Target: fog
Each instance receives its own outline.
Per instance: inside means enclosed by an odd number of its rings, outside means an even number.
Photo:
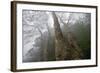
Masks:
[[[54,20],[52,14],[52,10],[51,12],[49,11],[45,11],[23,10],[22,13],[22,39],[23,39],[22,41],[23,45],[21,46],[23,46],[22,50],[23,62],[30,62],[47,61],[54,61],[56,60],[55,45],[55,35]],[[58,19],[62,33],[65,38],[66,41],[66,36],[68,36],[68,33],[66,32],[72,32],[77,39],[77,40],[79,47],[81,47],[84,56],[80,59],[90,59],[90,34],[91,14],[87,13],[69,12],[55,12],[56,15]]]

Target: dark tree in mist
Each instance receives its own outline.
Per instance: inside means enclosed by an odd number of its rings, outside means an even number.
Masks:
[[[61,31],[59,22],[57,17],[55,13],[53,11],[52,14],[54,20],[54,24],[55,36],[55,48],[56,60],[64,60],[66,58],[67,54],[66,53],[67,47],[65,43],[65,40],[63,36],[62,31]]]
[[[81,59],[82,55],[82,52],[78,45],[78,44],[72,32],[68,31],[67,32],[67,36],[64,37],[61,30],[59,21],[57,16],[53,11],[52,13],[54,21],[55,36],[55,50],[56,54],[55,52],[56,56],[56,60],[64,60],[64,59],[68,60],[73,59]],[[60,19],[61,22],[65,25],[66,25],[66,29],[68,26]],[[69,24],[70,16],[67,23],[68,24]]]

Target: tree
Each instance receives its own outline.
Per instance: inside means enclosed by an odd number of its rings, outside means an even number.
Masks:
[[[57,17],[55,13],[53,11],[52,14],[54,22],[55,36],[55,55],[56,53],[55,57],[56,55],[56,60],[63,60],[69,57],[66,56],[68,56],[66,52],[67,48],[66,43],[65,45],[65,40],[63,36],[62,31],[61,31],[59,22]]]
[[[77,28],[82,29],[80,28],[79,28],[81,24],[87,24],[86,27],[88,26],[89,20],[89,16],[84,16],[82,13],[78,14],[80,13],[63,12],[40,11],[24,10],[23,11],[23,18],[22,22],[23,26],[23,55],[25,58],[27,62],[42,61],[48,61],[63,60],[67,60],[82,59],[83,54],[83,50],[82,44],[80,47],[80,43],[79,41],[81,38],[81,34],[78,32],[77,34]],[[84,19],[88,18],[87,20]],[[88,34],[87,32],[86,36]],[[86,49],[85,53],[87,51]],[[87,31],[89,30],[84,30]],[[84,43],[86,43],[85,41]],[[84,23],[81,23],[82,22]],[[84,27],[85,29],[85,26]],[[86,46],[87,48],[87,45]],[[26,54],[27,53],[29,54]]]
[[[61,30],[59,21],[57,16],[53,11],[52,13],[54,22],[55,36],[55,46],[56,56],[56,60],[62,60],[67,59],[65,60],[76,59],[81,59],[82,55],[82,52],[77,43],[77,41],[76,41],[74,36],[72,32],[71,32],[67,29],[67,35],[65,40],[65,37],[63,35]],[[61,19],[60,17],[60,21],[66,26],[64,27],[68,28],[67,24],[68,25],[71,18],[71,15],[70,15],[67,23],[64,23]]]

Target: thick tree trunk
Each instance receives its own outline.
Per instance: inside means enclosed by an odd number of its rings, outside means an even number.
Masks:
[[[62,31],[61,31],[59,22],[57,17],[55,13],[53,11],[52,13],[54,21],[54,25],[55,33],[55,55],[56,53],[55,57],[56,55],[56,60],[62,60],[66,59],[67,55],[66,51],[67,49],[67,45],[65,44],[65,40],[63,36]]]
[[[54,22],[55,36],[55,48],[56,60],[69,60],[80,59],[82,55],[81,52],[82,54],[81,50],[77,44],[76,40],[74,40],[74,38],[71,32],[68,32],[66,37],[68,38],[66,40],[65,37],[64,37],[60,28],[60,24],[56,15],[53,11],[52,14]]]

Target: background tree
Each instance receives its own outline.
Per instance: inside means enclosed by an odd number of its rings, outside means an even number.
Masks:
[[[56,43],[55,41],[56,45],[55,44],[56,48],[55,46],[56,52],[56,56],[57,60],[62,59],[67,59],[65,60],[74,59],[81,59],[82,55],[82,52],[78,45],[76,40],[75,37],[71,31],[70,33],[69,27],[68,27],[70,19],[71,19],[71,14],[69,17],[67,21],[67,24],[63,22],[61,18],[59,18],[60,20],[64,25],[67,29],[66,32],[67,35],[64,37],[62,33],[62,31],[60,27],[60,22],[59,22],[57,17],[55,13],[53,11],[52,15],[53,14],[54,21],[55,33],[55,37]]]

